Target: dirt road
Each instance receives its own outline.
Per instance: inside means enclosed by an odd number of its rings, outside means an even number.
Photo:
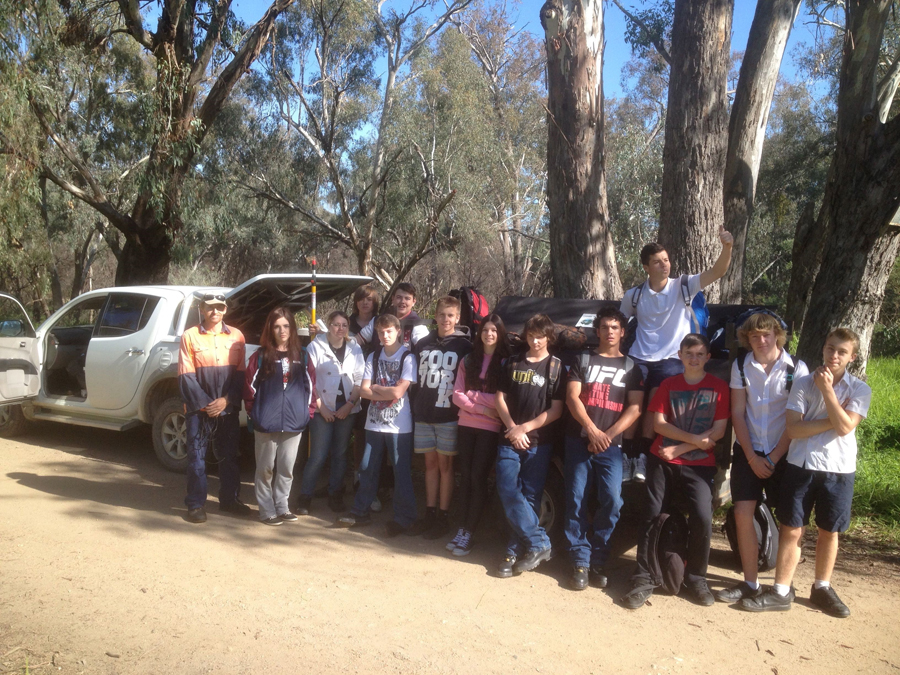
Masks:
[[[31,673],[392,673],[754,673],[782,675],[797,673],[895,673],[900,671],[900,625],[897,608],[900,568],[887,560],[839,565],[833,581],[854,614],[843,622],[825,616],[801,599],[789,613],[757,616],[722,605],[702,609],[679,597],[653,596],[651,605],[632,613],[613,603],[625,589],[634,551],[615,561],[610,590],[567,591],[569,569],[563,553],[536,572],[503,581],[490,575],[502,550],[502,535],[495,518],[481,534],[479,546],[468,558],[456,559],[444,552],[443,543],[406,538],[384,541],[380,522],[360,532],[332,529],[332,516],[318,499],[312,517],[276,528],[219,514],[212,498],[208,524],[197,526],[183,521],[183,478],[157,467],[145,429],[122,434],[47,424],[14,441],[0,441],[0,674]],[[709,579],[715,589],[738,578],[723,540],[716,536]],[[802,599],[808,596],[812,559],[800,566],[797,584]],[[244,497],[253,502],[250,472],[246,472]]]

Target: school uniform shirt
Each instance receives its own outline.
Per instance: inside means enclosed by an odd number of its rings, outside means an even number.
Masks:
[[[413,395],[414,421],[435,424],[457,422],[459,411],[453,400],[452,394],[458,368],[465,357],[472,349],[471,343],[459,330],[441,339],[436,329],[417,342],[413,350],[418,364],[418,384]]]
[[[807,366],[803,361],[791,357],[783,348],[769,374],[765,373],[765,368],[756,360],[752,351],[745,355],[744,372],[747,383],[746,387],[742,384],[737,359],[732,365],[730,386],[732,390],[744,390],[746,394],[746,410],[745,419],[754,451],[768,454],[774,449],[784,432],[786,425],[785,412],[789,394],[787,387],[787,371],[790,366],[794,366],[793,377],[794,381],[809,374]]]
[[[693,434],[701,434],[711,429],[715,421],[730,418],[730,395],[729,388],[723,380],[709,374],[696,384],[688,384],[683,374],[664,379],[647,409],[651,413],[663,413],[667,422],[686,432]],[[705,450],[696,448],[672,460],[663,460],[673,464],[695,466],[715,466],[715,459],[712,448]],[[657,435],[651,447],[651,452],[661,459],[659,451],[663,444],[667,447],[679,445],[680,441]]]
[[[681,340],[691,331],[691,312],[684,302],[681,286],[681,277],[668,279],[666,286],[659,292],[653,291],[648,283],[644,284],[638,300],[637,307],[633,307],[633,299],[640,286],[628,290],[622,299],[620,309],[627,319],[636,314],[637,322],[637,329],[634,343],[629,352],[630,357],[653,362],[671,358],[677,358]],[[688,275],[688,289],[691,299],[702,290],[699,275]]]
[[[565,370],[560,366],[558,376],[551,389],[550,376],[550,364],[553,357],[549,355],[539,362],[529,362],[524,356],[507,359],[498,389],[503,392],[508,409],[513,421],[518,425],[532,420],[551,407],[551,401],[563,401],[565,397]],[[530,443],[529,447],[551,443],[555,430],[556,422],[527,433]]]
[[[626,356],[612,357],[602,356],[592,351],[585,365],[580,357],[567,366],[567,382],[579,382],[582,386],[579,398],[583,404],[588,416],[597,428],[604,431],[610,428],[621,416],[627,404],[627,399],[629,391],[642,390],[643,384],[640,369],[634,366],[633,361]],[[575,438],[586,438],[587,434],[584,428],[572,415],[566,415],[566,435]],[[622,434],[610,438],[613,445],[621,445]]]
[[[792,440],[787,457],[788,462],[804,469],[837,473],[854,473],[856,469],[857,443],[855,430],[845,436],[839,436],[833,429],[811,437]],[[820,420],[828,417],[822,393],[815,384],[813,373],[794,381],[786,409],[802,413],[804,421]],[[871,401],[871,388],[860,379],[846,371],[834,388],[838,402],[845,411],[856,413],[866,418]]]
[[[243,334],[236,328],[227,326],[223,323],[218,333],[208,331],[200,325],[189,328],[182,334],[179,356],[179,370],[178,380],[180,392],[185,405],[185,413],[189,415],[198,412],[218,398],[225,397],[228,402],[222,414],[239,413],[244,384],[245,358],[245,342]]]
[[[374,353],[368,356],[362,380],[370,380],[372,384],[390,387],[396,386],[402,379],[414,384],[416,380],[415,360],[407,348],[401,346],[394,354],[389,356],[382,350],[377,363],[373,363]],[[402,398],[391,401],[371,401],[368,408],[365,429],[371,431],[396,434],[413,432],[413,420],[409,403],[408,390]]]

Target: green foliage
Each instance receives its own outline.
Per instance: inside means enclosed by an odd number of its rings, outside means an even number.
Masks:
[[[860,518],[869,518],[889,527],[900,528],[900,418],[896,415],[900,407],[900,359],[870,358],[867,366],[868,384],[872,387],[873,397],[868,416],[857,428],[859,450],[853,506],[854,516]]]
[[[632,48],[634,54],[640,57],[650,56],[655,50],[654,43],[668,44],[671,38],[672,20],[674,13],[674,0],[658,0],[649,6],[639,10],[633,9],[629,11],[637,20],[636,22],[626,15],[626,23],[625,40]]]

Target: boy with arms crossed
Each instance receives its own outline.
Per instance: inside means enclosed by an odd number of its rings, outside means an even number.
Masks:
[[[622,461],[621,434],[639,418],[643,394],[640,372],[631,359],[621,354],[620,345],[625,333],[626,318],[615,306],[600,309],[594,321],[595,332],[601,344],[595,350],[583,356],[568,369],[566,401],[571,417],[567,422],[565,442],[565,481],[567,498],[565,532],[574,569],[572,587],[576,590],[585,590],[591,576],[601,589],[608,584],[604,569],[610,550],[609,541],[619,517],[621,506]],[[588,533],[588,507],[592,491],[596,493],[597,507],[593,520],[592,533]]]
[[[815,507],[818,533],[815,566],[815,581],[810,594],[810,601],[826,613],[837,618],[847,618],[851,611],[839,598],[830,583],[838,548],[838,534],[849,527],[856,466],[857,445],[854,430],[867,414],[871,399],[871,388],[847,371],[847,367],[857,356],[859,338],[852,330],[837,327],[826,338],[823,354],[824,365],[794,383],[787,405],[786,420],[787,433],[791,439],[779,502],[780,539],[774,587],[755,597],[741,600],[741,609],[754,612],[790,610],[795,592],[791,585],[801,552],[800,543],[811,513]]]
[[[736,439],[731,471],[731,488],[738,542],[744,581],[734,586],[714,593],[719,602],[735,603],[746,597],[753,597],[761,593],[758,578],[758,543],[754,521],[754,515],[758,502],[763,499],[763,490],[770,508],[778,506],[778,489],[786,464],[785,459],[790,441],[785,428],[785,409],[793,381],[809,374],[804,362],[791,357],[783,348],[787,337],[778,317],[760,312],[751,315],[737,331],[741,345],[751,351],[733,363],[730,383],[732,422]]]
[[[649,393],[648,400],[652,400],[661,382],[666,378],[682,373],[684,369],[678,356],[679,344],[684,336],[691,332],[692,311],[685,305],[681,277],[669,278],[671,267],[666,249],[656,242],[643,247],[640,254],[641,264],[648,277],[644,283],[626,292],[621,303],[621,310],[627,319],[636,316],[637,330],[634,343],[629,350],[629,355],[641,370],[645,388]],[[687,276],[687,292],[690,300],[703,289],[720,279],[726,274],[731,260],[733,236],[722,228],[718,234],[723,248],[713,267],[701,273]],[[634,459],[634,479],[642,482],[646,476],[646,455],[654,437],[652,415],[646,414],[640,429],[633,429],[626,433],[626,448]]]
[[[416,522],[405,533],[412,536],[423,534],[425,539],[437,539],[447,534],[450,529],[448,518],[454,484],[453,457],[457,454],[456,445],[459,410],[452,400],[454,383],[459,365],[472,348],[471,341],[456,329],[460,316],[460,300],[449,296],[438,299],[435,317],[437,329],[418,341],[413,349],[418,366],[418,386],[413,396],[414,434],[415,453],[425,455],[426,517]]]
[[[407,391],[416,378],[414,357],[399,341],[400,323],[394,315],[384,314],[376,319],[374,327],[381,345],[367,359],[360,391],[362,397],[370,400],[366,423],[366,445],[359,467],[359,486],[349,515],[339,518],[336,524],[341,527],[363,526],[371,522],[370,509],[376,495],[383,456],[385,451],[394,470],[395,485],[393,501],[394,519],[386,524],[387,536],[394,536],[406,530],[416,519],[416,507],[411,472],[413,437],[413,421]]]
[[[704,368],[710,357],[708,340],[704,335],[690,333],[682,339],[678,353],[685,373],[663,380],[647,411],[653,416],[654,428],[658,435],[651,448],[647,472],[647,497],[642,536],[638,541],[637,569],[632,579],[632,588],[621,601],[626,608],[637,609],[647,601],[653,590],[649,569],[649,547],[650,523],[670,506],[677,492],[686,498],[688,509],[688,552],[684,585],[693,600],[703,606],[713,605],[714,598],[707,585],[706,577],[710,546],[712,510],[712,488],[716,470],[713,452],[716,442],[724,436],[730,414],[728,386],[724,381],[705,372]]]
[[[497,576],[504,578],[533,569],[552,556],[551,542],[539,522],[540,501],[552,452],[553,423],[562,415],[565,391],[559,358],[550,355],[548,349],[553,336],[553,322],[545,315],[539,314],[527,320],[524,330],[528,351],[524,356],[510,358],[506,363],[496,396],[496,409],[507,431],[498,448],[496,464],[496,486],[512,534],[504,561],[499,566]]]

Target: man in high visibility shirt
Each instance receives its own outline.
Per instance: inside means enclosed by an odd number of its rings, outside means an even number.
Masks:
[[[239,500],[240,478],[238,465],[239,417],[245,370],[245,340],[240,330],[225,325],[223,320],[227,309],[225,295],[209,293],[203,296],[200,306],[201,324],[185,331],[182,337],[179,360],[179,387],[185,406],[188,460],[186,504],[188,508],[187,521],[194,523],[206,522],[207,479],[205,465],[207,451],[211,447],[218,462],[220,483],[219,498],[220,511],[249,516],[251,509]]]

